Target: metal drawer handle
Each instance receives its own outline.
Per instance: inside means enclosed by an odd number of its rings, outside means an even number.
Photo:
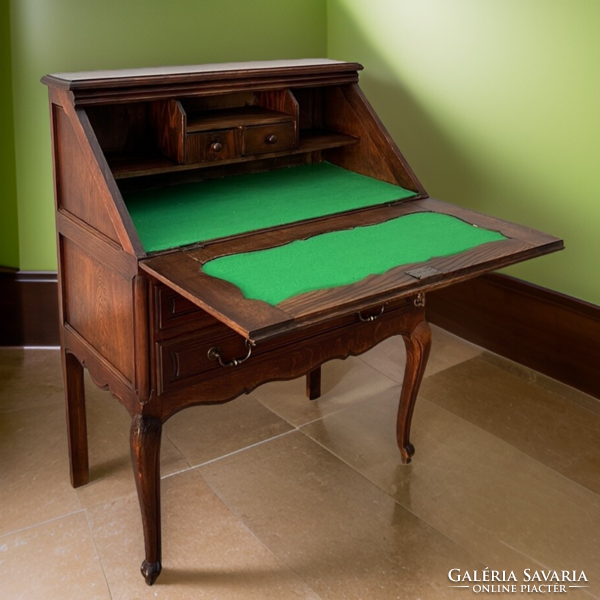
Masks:
[[[269,144],[273,144],[277,143],[278,138],[277,137],[275,134],[271,134],[266,137],[266,142]]]
[[[219,142],[213,142],[210,147],[213,152],[217,153],[221,151],[223,147],[221,143]]]
[[[382,305],[379,313],[375,315],[371,315],[367,317],[363,317],[361,312],[358,313],[359,320],[362,322],[370,322],[374,321],[380,317],[383,314],[385,306],[383,305]]]
[[[222,359],[221,353],[221,349],[217,347],[210,348],[207,354],[209,360],[218,360],[219,364],[223,367],[237,366],[243,363],[250,358],[255,343],[249,340],[245,341],[248,351],[245,357],[231,360],[232,361],[227,362]]]

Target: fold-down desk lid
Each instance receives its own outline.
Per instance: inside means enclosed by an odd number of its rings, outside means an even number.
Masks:
[[[300,328],[379,306],[402,297],[448,285],[511,264],[564,248],[562,240],[537,231],[430,199],[423,199],[392,206],[381,206],[358,213],[337,215],[325,221],[300,223],[280,229],[256,233],[214,243],[203,248],[177,251],[141,261],[141,268],[248,339],[257,342]]]

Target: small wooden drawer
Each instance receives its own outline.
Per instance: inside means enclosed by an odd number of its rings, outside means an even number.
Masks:
[[[186,136],[186,163],[190,164],[202,162],[218,161],[237,158],[241,155],[238,129],[225,130],[196,133],[191,133]]]
[[[247,127],[245,131],[244,140],[244,155],[254,155],[289,150],[294,148],[296,144],[295,124],[292,122]]]
[[[197,330],[212,326],[218,322],[213,317],[174,291],[164,286],[156,286],[156,324],[157,332],[178,329],[178,333],[190,330]]]

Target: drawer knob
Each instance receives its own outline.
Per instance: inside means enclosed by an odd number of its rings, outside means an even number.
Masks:
[[[207,354],[208,358],[213,361],[217,360],[222,367],[238,366],[243,363],[250,358],[254,346],[254,342],[246,339],[246,345],[248,349],[246,356],[228,361],[223,360],[221,353],[221,349],[217,347],[210,348]]]
[[[219,142],[213,142],[210,147],[213,152],[217,153],[221,151],[223,147],[221,143]]]
[[[271,144],[273,144],[277,143],[277,137],[275,134],[271,134],[266,137],[266,143]]]

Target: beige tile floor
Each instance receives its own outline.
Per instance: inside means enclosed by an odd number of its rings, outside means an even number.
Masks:
[[[140,520],[128,452],[129,416],[114,399],[87,380],[91,483],[75,491],[69,485],[59,352],[52,350],[0,349],[0,600],[174,599],[359,600],[468,598],[473,590],[449,587],[448,570],[514,570],[521,584],[524,569],[584,570],[589,588],[568,588],[560,597],[600,598],[600,402],[434,328],[434,347],[415,413],[412,438],[417,450],[411,466],[401,466],[395,442],[394,421],[404,362],[403,341],[394,337],[363,356],[326,364],[323,373],[323,397],[314,403],[305,399],[303,380],[269,384],[227,405],[187,409],[167,423],[162,447],[164,570],[155,587],[146,587],[138,570],[143,548]],[[499,597],[534,598],[518,589],[517,594],[493,594]]]

